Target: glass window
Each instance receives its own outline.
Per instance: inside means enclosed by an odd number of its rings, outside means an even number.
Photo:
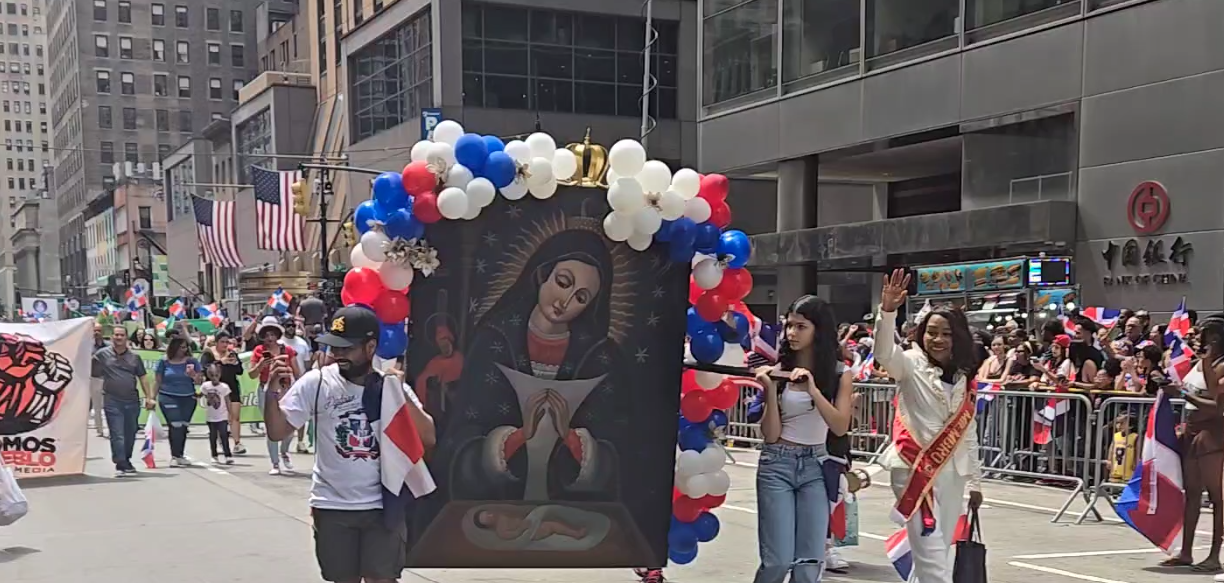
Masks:
[[[121,93],[124,95],[135,95],[134,82],[134,74],[129,72],[123,72],[121,75]]]
[[[191,110],[178,110],[178,118],[179,131],[183,133],[191,133],[193,130],[193,118]]]
[[[138,144],[130,142],[126,142],[124,145],[124,156],[125,162],[129,162],[134,164],[139,162],[138,148]]]
[[[230,10],[230,31],[236,33],[240,33],[244,31],[243,12],[240,10]]]
[[[752,0],[708,17],[703,21],[703,61],[705,65],[703,84],[703,104],[708,105],[723,102],[777,87],[777,0]]]
[[[181,98],[187,98],[191,97],[191,78],[188,76],[178,76],[178,96]]]
[[[209,65],[221,65],[221,47],[219,43],[211,43],[207,43],[207,57]]]
[[[139,228],[147,230],[152,228],[151,207],[147,206],[138,206],[138,214]]]
[[[119,37],[120,59],[133,59],[133,39],[130,37]]]
[[[103,164],[114,164],[114,142],[104,141],[100,143],[100,162]]]
[[[1072,173],[1075,169],[1076,138],[1073,115],[1067,114],[996,127],[963,134],[963,188],[965,195],[972,196],[975,203],[984,206],[1027,203],[1042,200],[1065,200],[1071,197]]]
[[[959,8],[960,0],[928,0],[922,3],[917,3],[906,0],[867,0],[866,35],[870,58],[906,51],[876,66],[909,59],[959,46],[959,40],[954,38],[957,32],[956,25],[960,18]],[[941,39],[949,39],[947,43],[934,43]]]
[[[109,37],[106,35],[94,35],[95,43],[95,56],[104,58],[109,57]]]
[[[210,8],[206,8],[206,29],[212,31],[220,31],[220,10],[217,8]]]
[[[151,24],[155,26],[164,26],[165,22],[165,4],[155,3],[151,5],[150,16],[151,14]]]
[[[271,125],[271,113],[268,107],[253,116],[242,122],[235,130],[236,141],[234,147],[238,160],[234,167],[238,170],[238,180],[245,183],[250,180],[249,169],[252,165],[267,167],[272,165],[274,161],[265,155],[271,150],[272,142]]]
[[[850,75],[856,74],[861,54],[859,0],[790,0],[783,3],[784,17],[782,66],[784,83],[811,77],[816,81],[840,77],[829,73],[837,71]]]
[[[131,2],[127,0],[120,0],[118,3],[118,21],[121,23],[131,23]]]
[[[155,96],[161,97],[168,96],[168,78],[166,74],[154,74],[153,81],[153,92]]]
[[[240,91],[245,84],[244,80],[238,79],[234,79],[232,83],[232,99],[235,101],[239,101]],[[221,114],[213,114],[216,116],[215,119],[219,119],[221,116]]]
[[[110,87],[110,71],[96,71],[96,89],[97,93],[109,94],[111,90]]]
[[[176,62],[182,64],[189,63],[189,45],[188,41],[176,41]]]
[[[188,7],[183,5],[175,5],[175,26],[181,28],[189,28],[189,16]]]
[[[432,105],[432,65],[430,17],[428,12],[401,24],[394,30],[360,50],[351,59],[351,70],[354,119],[353,140],[360,140],[397,125],[419,118],[421,108]]]
[[[233,44],[231,45],[231,66],[240,68],[245,67],[245,48],[243,45]]]
[[[95,21],[104,22],[107,20],[107,4],[106,0],[94,0],[93,5],[93,18]]]
[[[161,39],[152,39],[152,57],[154,61],[161,62],[165,62],[166,58],[165,51],[165,41]]]
[[[223,99],[222,90],[222,81],[218,78],[209,78],[209,98],[217,100]]]
[[[137,125],[137,116],[135,108],[125,107],[123,110],[123,129],[128,130],[135,130]]]

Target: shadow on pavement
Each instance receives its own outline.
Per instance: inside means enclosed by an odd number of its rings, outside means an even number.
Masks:
[[[857,562],[852,562],[850,567],[845,574],[826,572],[823,578],[829,581],[867,581],[883,583],[895,583],[898,579],[898,572],[889,566],[868,564]]]
[[[39,553],[42,551],[40,550],[27,547],[10,547],[8,548],[0,549],[0,564],[15,561],[27,555]]]
[[[1202,578],[1208,578],[1221,571],[1208,572],[1197,571],[1187,567],[1164,567],[1157,565],[1151,565],[1140,568],[1144,572],[1162,575],[1195,576]]]
[[[32,490],[47,487],[102,484],[140,480],[146,478],[162,478],[169,477],[173,474],[159,473],[148,471],[142,471],[134,476],[122,478],[84,474],[80,475],[61,476],[22,481],[20,485],[23,490]]]

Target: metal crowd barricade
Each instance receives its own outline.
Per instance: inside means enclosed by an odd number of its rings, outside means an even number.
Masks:
[[[755,391],[752,387],[740,385],[740,397],[735,406],[726,411],[728,418],[728,423],[725,435],[728,443],[740,442],[749,444],[755,448],[763,443],[760,432],[759,423],[748,423],[748,406],[754,396]]]
[[[894,400],[896,392],[896,384],[872,383],[855,383],[855,407],[850,431],[852,456],[874,464],[890,444],[892,439],[891,432],[894,410]]]

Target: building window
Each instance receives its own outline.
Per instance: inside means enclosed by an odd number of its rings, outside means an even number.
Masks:
[[[212,99],[219,100],[223,99],[222,90],[222,81],[218,78],[209,78],[209,98]]]
[[[109,57],[109,39],[107,35],[94,35],[95,43],[95,56],[105,58]]]
[[[157,109],[155,112],[156,131],[169,131],[169,111],[162,109]]]
[[[218,112],[211,112],[210,117],[210,121],[215,121],[219,120],[224,119],[224,115],[222,113]]]
[[[969,0],[965,3],[968,42],[975,41],[1012,32],[1020,28],[1027,28],[1080,13],[1080,2],[1076,0],[1031,0],[1024,2],[993,0]],[[994,26],[1020,17],[1028,17],[1023,22]],[[989,31],[981,30],[988,27],[993,29]]]
[[[105,141],[100,143],[100,162],[103,164],[113,164],[115,160],[114,157],[114,142]]]
[[[151,24],[155,26],[165,26],[165,4],[155,3],[151,5],[151,9],[150,13],[151,17]]]
[[[183,133],[191,133],[193,130],[193,121],[192,112],[189,110],[180,110],[178,113],[178,119],[179,131]]]
[[[186,41],[177,41],[176,46],[176,62],[182,64],[189,63],[189,43]]]
[[[43,46],[41,45],[36,45],[35,50],[36,48],[36,56],[39,57],[43,57]]]
[[[353,20],[354,26],[362,24],[364,21],[363,4],[364,3],[358,0],[353,2]]]
[[[166,58],[165,49],[165,41],[161,39],[152,39],[152,57],[155,62],[165,62]]]
[[[118,3],[118,22],[131,24],[131,2],[127,0],[120,0]]]
[[[753,0],[741,3],[721,0],[706,3],[703,24],[703,61],[705,68],[703,82],[703,104],[709,105],[751,95],[755,98],[759,93],[777,86],[777,31],[778,19],[777,0]]]
[[[788,90],[795,90],[840,78],[856,75],[861,55],[859,32],[860,28],[859,0],[789,0],[783,3],[782,67],[783,71],[783,82]]]
[[[155,74],[153,78],[153,92],[155,96],[164,97],[168,95],[168,78],[166,74]]]
[[[232,85],[232,99],[235,101],[239,101],[240,92],[245,83],[242,79],[234,79]],[[220,118],[220,114],[217,114],[218,118]]]
[[[138,212],[139,228],[143,230],[153,229],[152,228],[151,207],[145,206],[138,206]]]
[[[123,72],[121,75],[121,93],[124,95],[135,95],[134,82],[134,74],[129,72]]]
[[[963,165],[961,193],[977,207],[1027,203],[1045,200],[1066,200],[1073,197],[1072,192],[1076,153],[1075,118],[1070,113],[1000,126],[962,134]]]
[[[168,156],[171,151],[171,146],[168,144],[158,144],[158,157],[159,161],[164,159]]]
[[[111,129],[113,126],[112,111],[110,106],[98,106],[98,124],[100,129]]]
[[[188,7],[183,5],[175,5],[175,26],[179,28],[189,28],[189,18]]]
[[[253,165],[267,167],[273,165],[275,161],[267,156],[271,149],[272,142],[271,127],[271,113],[269,108],[265,108],[250,118],[241,123],[235,130],[236,141],[234,146],[237,159],[235,166],[238,173],[238,179],[240,183],[249,183],[250,177],[249,167]]]
[[[39,105],[39,113],[42,115],[46,115],[47,111],[47,107],[45,102],[40,102]]]
[[[383,9],[384,5],[383,0],[373,0],[373,9],[375,13]]]
[[[126,142],[124,145],[124,157],[125,161],[134,164],[139,162],[138,147],[138,143]]]
[[[207,43],[207,60],[209,65],[221,65],[221,47],[219,43]]]
[[[123,116],[123,129],[128,130],[133,130],[137,129],[137,114],[135,108],[125,107],[122,112]]]
[[[891,58],[876,62],[873,66],[882,66],[904,60],[908,60],[959,46],[956,27],[960,19],[960,0],[929,0],[921,5],[905,0],[867,0],[866,5],[866,36],[869,59],[893,54]]]
[[[133,39],[130,37],[119,37],[120,59],[133,59]]]
[[[94,0],[93,5],[93,19],[96,21],[103,22],[107,21],[107,4],[106,0]]]
[[[30,54],[30,45],[27,43],[23,43],[22,46],[22,52],[23,56],[29,56]]]
[[[231,44],[231,65],[234,67],[241,68],[245,67],[245,48],[243,45]]]
[[[432,65],[430,12],[424,12],[419,16],[402,24],[394,30],[363,48],[352,58],[350,74],[353,81],[351,94],[356,96],[353,117],[355,124],[354,141],[358,141],[405,122],[419,118],[421,108],[432,106]]]
[[[218,8],[210,8],[206,8],[206,29],[212,31],[218,31],[221,29],[220,22],[220,12]]]
[[[110,79],[110,71],[96,71],[96,89],[97,93],[108,94],[111,92]]]
[[[181,98],[191,98],[191,78],[187,76],[178,76],[178,96]]]
[[[230,31],[234,33],[241,33],[244,31],[243,12],[240,10],[230,10]]]

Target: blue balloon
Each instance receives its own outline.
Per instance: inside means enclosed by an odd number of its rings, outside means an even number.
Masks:
[[[690,563],[697,557],[697,549],[695,546],[691,551],[685,552],[669,550],[669,560],[673,563],[683,565]]]
[[[388,217],[382,207],[373,200],[366,200],[357,206],[355,213],[355,225],[360,234],[363,234],[369,230],[372,222],[385,223]]]
[[[513,159],[503,151],[496,151],[488,154],[483,170],[483,176],[491,182],[499,189],[509,185],[514,180],[517,169],[516,165]]]
[[[391,210],[402,208],[408,203],[408,195],[403,186],[401,174],[391,172],[384,172],[374,179],[372,187],[374,200],[384,209]]]
[[[686,313],[686,325],[687,335],[691,337],[697,336],[712,329],[711,323],[702,318],[696,311],[695,308],[689,307]]]
[[[699,362],[705,364],[711,364],[718,360],[722,355],[725,345],[721,336],[715,330],[711,329],[700,334],[690,337],[690,351],[693,357]]]
[[[720,523],[717,517],[713,514],[709,512],[703,512],[691,525],[699,542],[710,542],[717,536],[720,530]],[[669,534],[669,543],[670,541],[670,532]]]
[[[747,264],[751,255],[751,244],[747,235],[738,230],[730,230],[725,232],[720,236],[717,248],[717,253],[720,258],[728,257],[727,266],[731,268],[740,268]]]
[[[693,524],[675,521],[669,530],[668,535],[668,546],[669,552],[695,552],[699,539],[698,533]]]
[[[691,246],[682,246],[672,241],[668,249],[669,259],[675,263],[690,264],[695,256],[696,252]]]
[[[483,140],[489,153],[504,151],[505,144],[499,137],[490,135],[483,136]]]
[[[715,254],[721,232],[717,226],[707,221],[696,226],[696,236],[694,246],[697,251],[706,254]]]
[[[674,221],[670,220],[663,220],[659,229],[654,236],[655,241],[667,243],[671,240],[671,226]]]
[[[403,355],[407,349],[408,343],[408,339],[404,323],[400,322],[392,324],[381,324],[378,344],[376,354],[380,357],[386,359],[393,359]]]
[[[413,216],[411,212],[407,209],[400,209],[390,214],[387,219],[385,229],[385,234],[392,239],[398,238],[406,240],[419,239],[423,237],[425,230],[424,224]]]
[[[714,428],[718,428],[727,427],[729,420],[726,413],[721,410],[714,410],[709,418],[706,422],[707,426]]]
[[[720,322],[723,327],[719,329],[728,343],[741,343],[748,338],[750,325],[747,317],[741,313],[733,311],[728,312],[734,323],[734,327],[729,326],[726,322]]]
[[[679,245],[684,247],[693,248],[696,240],[696,224],[690,219],[686,217],[682,217],[672,222],[670,238],[672,245]]]
[[[489,154],[488,144],[479,134],[467,133],[460,137],[454,145],[454,153],[457,162],[466,167],[475,175],[479,176],[483,170]]]
[[[708,429],[704,426],[693,424],[678,432],[677,441],[681,451],[694,450],[701,453],[711,442],[711,438]]]

